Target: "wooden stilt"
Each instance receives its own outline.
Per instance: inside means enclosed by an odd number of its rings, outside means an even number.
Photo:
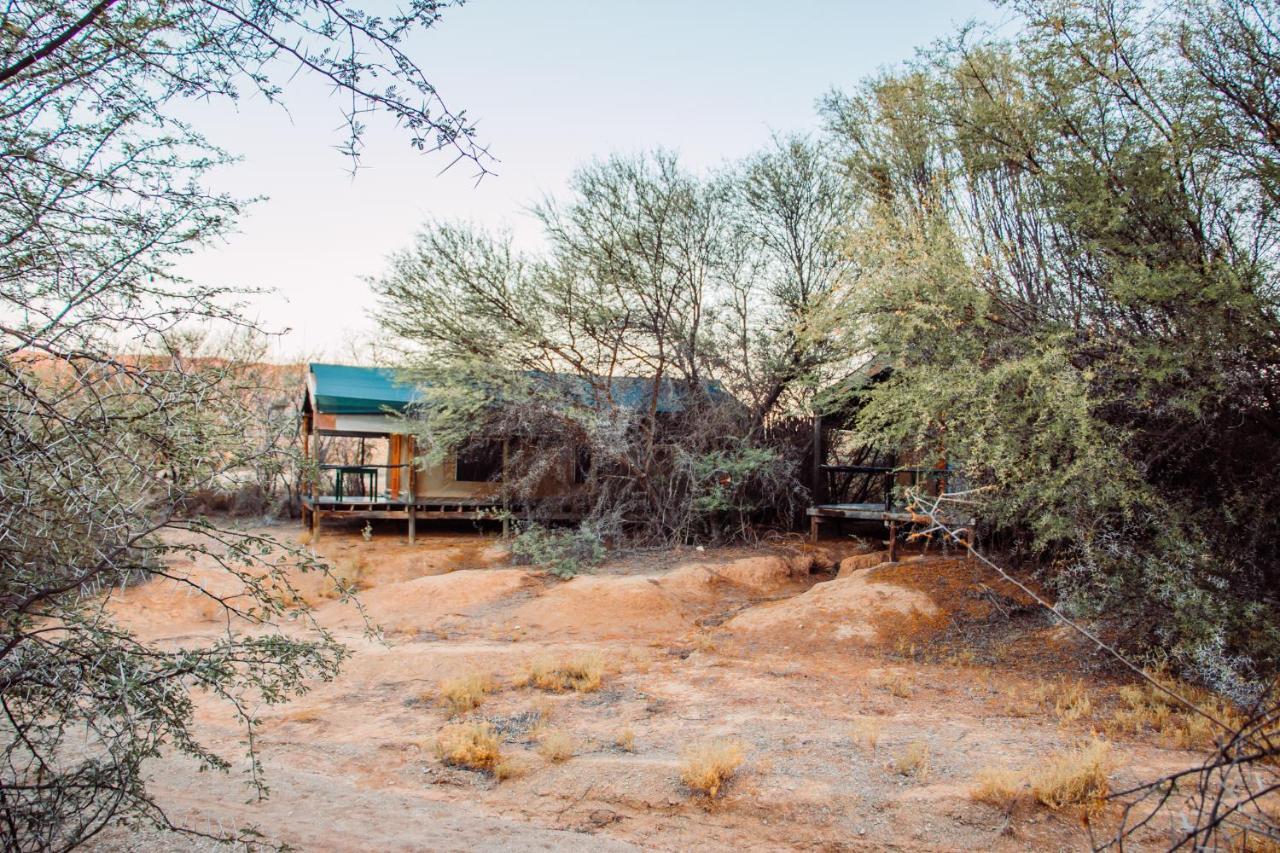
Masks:
[[[408,462],[409,466],[407,480],[408,484],[407,511],[408,543],[414,545],[416,537],[416,481],[415,474],[416,470],[415,453],[415,440],[413,436],[408,436]]]
[[[897,521],[889,521],[889,551],[888,549],[889,562],[897,562]]]
[[[814,515],[810,517],[810,543],[816,545],[818,541],[820,520],[818,516]]]
[[[313,547],[318,543],[320,532],[320,515],[317,509],[318,502],[320,473],[319,464],[319,443],[318,438],[314,433],[315,426],[314,418],[309,418],[307,425],[310,438],[309,444],[310,456],[313,463],[313,469],[311,479],[311,490],[312,504],[310,522],[310,540]]]

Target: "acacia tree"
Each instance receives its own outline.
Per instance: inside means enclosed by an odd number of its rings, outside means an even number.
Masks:
[[[869,199],[852,242],[863,272],[837,308],[845,328],[856,331],[860,348],[881,353],[897,368],[892,378],[864,395],[859,428],[869,443],[945,456],[968,476],[984,517],[1037,562],[1080,613],[1124,615],[1112,624],[1128,647],[1172,657],[1172,665],[1243,702],[1252,701],[1280,660],[1275,481],[1280,330],[1276,283],[1277,216],[1272,124],[1277,86],[1275,4],[1217,1],[1152,11],[1142,3],[1014,3],[1024,29],[1010,41],[966,32],[913,66],[828,101],[825,111],[851,180]]]
[[[418,0],[394,15],[380,16],[340,0],[251,4],[213,0],[99,0],[68,3],[16,0],[0,10],[0,536],[0,841],[6,849],[70,849],[119,817],[169,822],[143,785],[143,762],[168,748],[193,757],[204,767],[229,768],[228,760],[205,749],[192,733],[193,689],[230,703],[249,732],[248,780],[265,793],[252,745],[252,703],[279,701],[305,688],[309,677],[331,677],[346,652],[322,631],[286,632],[276,624],[283,615],[306,617],[290,590],[290,567],[327,571],[303,553],[281,554],[279,543],[180,515],[194,494],[255,461],[238,428],[256,413],[247,410],[241,373],[223,360],[189,359],[172,346],[174,330],[194,318],[239,322],[232,293],[193,284],[171,274],[174,256],[228,232],[244,203],[206,186],[208,171],[230,159],[175,114],[180,103],[200,98],[281,97],[280,81],[302,70],[344,95],[344,151],[356,162],[366,114],[388,113],[421,149],[445,149],[486,168],[466,118],[447,109],[402,44],[413,33],[436,23],[446,3]],[[212,644],[179,649],[141,641],[112,620],[112,596],[129,584],[160,577],[188,584],[222,611],[225,633]],[[203,555],[225,569],[238,593],[220,594],[166,568],[174,552]]]
[[[535,485],[556,453],[590,449],[585,497],[589,517],[610,530],[669,542],[723,532],[726,519],[739,524],[766,506],[784,518],[797,495],[795,447],[766,438],[762,425],[787,413],[836,359],[826,338],[804,328],[814,306],[846,269],[828,227],[853,205],[818,148],[794,138],[749,161],[701,179],[665,152],[600,161],[576,172],[566,201],[547,201],[535,209],[549,244],[545,256],[521,255],[506,238],[451,224],[430,225],[378,282],[381,322],[407,349],[406,365],[424,386],[426,398],[419,410],[424,445],[446,454],[479,435],[477,425],[487,425],[488,435],[538,435],[521,464],[531,475],[506,486],[519,490]]]

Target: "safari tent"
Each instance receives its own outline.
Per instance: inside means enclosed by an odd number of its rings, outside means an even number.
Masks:
[[[414,438],[403,415],[421,399],[418,390],[394,369],[318,363],[311,363],[307,370],[302,425],[304,451],[318,468],[310,494],[303,497],[303,516],[315,535],[323,518],[405,519],[412,540],[418,519],[461,519],[478,520],[505,517],[501,487],[517,442],[531,440],[526,436],[477,443],[462,454],[453,454],[430,466],[418,460]],[[540,381],[561,383],[582,405],[591,405],[602,386],[612,404],[630,408],[654,404],[659,414],[674,414],[682,409],[686,397],[674,382],[664,381],[655,396],[652,380],[636,377],[616,377],[598,382],[571,375],[536,374]],[[581,460],[572,453],[560,451],[560,457],[549,461],[535,490],[539,497],[569,496],[581,481]],[[320,436],[356,439],[358,448],[354,461],[332,462],[320,458]],[[716,398],[725,396],[719,386],[708,384],[707,393]],[[572,520],[572,514],[561,513],[561,520]]]

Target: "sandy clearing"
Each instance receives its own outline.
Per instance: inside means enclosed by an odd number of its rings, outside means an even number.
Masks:
[[[153,764],[154,788],[173,813],[198,825],[254,823],[269,837],[303,850],[612,849],[1068,850],[1083,847],[1088,839],[1074,817],[1037,811],[1007,825],[1002,815],[967,798],[976,773],[987,766],[1028,767],[1087,736],[1093,720],[1060,723],[1049,705],[1025,699],[1079,663],[1056,654],[1037,634],[1019,641],[1046,647],[1040,672],[901,658],[893,649],[905,638],[924,643],[951,618],[982,619],[989,615],[971,564],[943,558],[881,566],[865,544],[839,541],[821,550],[790,547],[684,553],[683,558],[630,559],[564,583],[527,568],[500,567],[493,539],[461,533],[431,537],[413,548],[394,538],[327,533],[321,551],[346,571],[357,570],[368,615],[386,630],[382,640],[367,638],[351,609],[315,591],[318,617],[355,652],[339,678],[286,705],[261,708],[260,744],[273,795],[266,803],[249,803],[236,777],[202,775],[193,783],[183,762],[168,758]],[[501,734],[504,753],[525,767],[524,775],[498,783],[489,775],[445,767],[432,752],[435,735],[449,720],[437,696],[440,679],[472,672],[491,674],[497,689],[463,719],[486,722]],[[183,589],[155,585],[128,591],[114,606],[124,621],[163,641],[189,643],[210,639],[218,627],[182,605]],[[720,800],[707,803],[683,788],[677,770],[685,747],[714,736],[741,740],[748,758]],[[550,693],[520,686],[519,675],[532,659],[571,657],[596,652],[607,666],[603,689],[592,693]],[[1188,761],[1188,754],[1140,742],[1118,744],[1118,781]],[[202,702],[197,718],[204,739],[234,757],[242,736],[225,708]],[[894,759],[917,741],[928,746],[931,772],[922,780],[894,773]],[[165,835],[116,833],[102,849],[185,849]],[[537,753],[539,731],[565,732],[574,743],[574,758],[550,764]],[[197,562],[179,568],[194,578],[216,579],[214,567]],[[878,733],[873,747],[853,736],[869,719]],[[625,731],[635,746],[630,753],[616,744]]]

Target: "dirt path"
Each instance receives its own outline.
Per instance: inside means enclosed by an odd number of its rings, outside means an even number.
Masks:
[[[1075,684],[1079,657],[1054,644],[1052,628],[1033,619],[1002,633],[980,621],[989,598],[955,560],[870,568],[877,558],[853,558],[837,580],[833,569],[867,547],[851,541],[813,551],[802,547],[685,553],[563,582],[507,565],[492,540],[469,534],[439,534],[410,547],[387,535],[366,543],[357,535],[327,534],[321,550],[363,586],[362,601],[384,630],[384,642],[368,640],[352,610],[312,589],[319,618],[356,651],[341,677],[288,705],[261,709],[260,746],[273,796],[253,803],[235,776],[199,775],[174,759],[155,762],[152,783],[175,818],[199,827],[253,824],[268,838],[305,850],[829,849],[834,850],[1081,849],[1089,838],[1075,814],[1030,807],[1009,816],[969,797],[977,774],[989,767],[1033,767],[1084,738],[1105,719],[1109,684],[1084,682],[1092,707],[1061,709],[1063,684]],[[438,732],[451,722],[438,696],[440,680],[469,674],[490,676],[495,686],[480,706],[454,719],[487,722],[500,736],[513,778],[445,766],[432,750]],[[134,630],[164,642],[194,643],[216,630],[208,614],[180,588],[155,584],[127,593],[118,613]],[[691,745],[717,736],[742,742],[746,761],[716,801],[696,796],[679,779],[682,753]],[[521,683],[532,661],[567,659],[595,654],[606,665],[603,685],[592,692],[547,692]],[[1189,760],[1182,751],[1130,739],[1116,744],[1112,783],[1121,784]],[[200,734],[232,756],[242,737],[224,708],[201,707]],[[155,835],[115,833],[101,849],[187,849],[184,842]],[[573,757],[558,764],[541,757],[538,745],[549,730],[572,741]],[[916,772],[900,772],[907,753],[926,756]]]

